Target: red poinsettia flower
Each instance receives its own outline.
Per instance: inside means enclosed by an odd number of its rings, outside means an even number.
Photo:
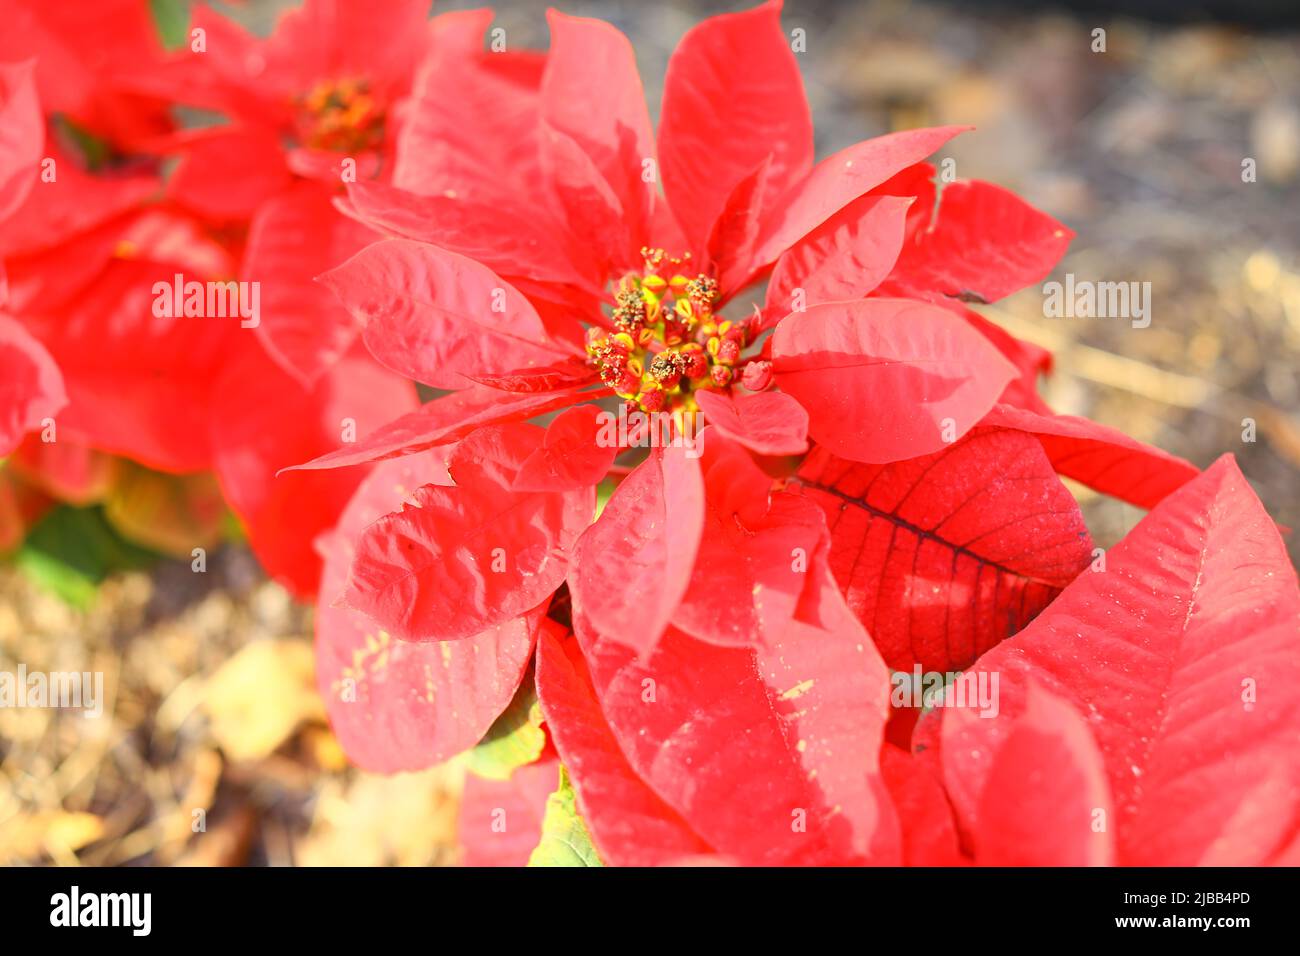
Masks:
[[[270,37],[261,41],[206,6],[195,7],[191,48],[181,53],[163,79],[175,98],[222,112],[230,123],[183,132],[169,144],[182,158],[166,190],[174,201],[215,223],[248,225],[248,244],[240,277],[264,284],[263,316],[257,332],[275,362],[307,388],[348,352],[359,330],[356,322],[314,278],[377,238],[373,231],[336,211],[333,201],[345,182],[404,180],[413,158],[397,149],[399,129],[439,110],[442,93],[434,77],[442,60],[476,61],[476,67],[507,84],[536,84],[538,59],[510,52],[491,57],[469,49],[467,27],[479,14],[453,14],[428,20],[428,0],[401,0],[373,7],[311,0],[284,13]],[[421,166],[435,157],[420,156]]]
[[[363,340],[382,363],[451,392],[356,444],[309,463],[308,470],[383,460],[330,540],[318,630],[321,686],[343,744],[363,766],[395,771],[443,760],[479,740],[510,702],[533,657],[540,710],[602,859],[629,863],[669,862],[709,854],[744,863],[958,861],[969,859],[969,831],[948,813],[942,774],[909,754],[910,720],[886,730],[891,669],[963,669],[1031,623],[1095,558],[1087,530],[1061,474],[1148,508],[1197,475],[1194,466],[1089,422],[1050,414],[1033,388],[1048,359],[969,310],[1043,278],[1070,238],[1063,226],[988,183],[952,183],[937,199],[926,157],[959,129],[905,132],[862,143],[813,165],[807,106],[775,4],[703,22],[685,37],[670,62],[658,139],[652,137],[628,43],[607,24],[551,14],[552,47],[534,105],[506,114],[512,162],[484,161],[393,186],[361,182],[348,189],[352,215],[391,235],[322,278],[364,325]],[[703,424],[702,447],[668,442],[629,470],[614,459],[646,434],[611,435],[595,401],[613,393],[631,410],[667,419],[671,436]],[[403,133],[403,145],[451,135],[473,120],[454,106]],[[769,276],[766,306],[752,316],[724,317],[729,298]],[[497,92],[469,77],[454,102],[482,104]],[[593,522],[594,486],[612,476],[618,485]],[[558,411],[544,429],[525,420]]]
[[[93,42],[121,44],[86,61],[104,70],[89,111],[114,123],[81,125],[68,78],[48,66],[74,56],[89,40],[81,32],[46,29],[35,13],[23,20],[18,45],[31,59],[3,71],[6,136],[0,154],[0,203],[6,218],[0,236],[0,256],[8,280],[0,358],[5,364],[0,444],[5,452],[36,427],[11,463],[27,484],[82,504],[106,493],[104,453],[119,455],[171,474],[217,471],[228,501],[243,520],[255,550],[270,572],[303,597],[316,591],[321,564],[312,539],[335,522],[362,476],[341,473],[274,480],[275,469],[335,446],[416,405],[412,387],[362,354],[347,356],[311,387],[305,387],[277,368],[240,315],[198,316],[159,308],[158,287],[174,288],[176,281],[224,284],[234,279],[240,248],[164,195],[162,156],[148,151],[159,143],[154,100],[137,92],[147,87],[146,58],[135,51],[158,46],[145,2]],[[160,48],[150,67],[167,71]],[[59,111],[42,99],[48,83]]]

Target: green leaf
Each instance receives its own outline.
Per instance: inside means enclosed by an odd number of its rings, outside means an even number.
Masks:
[[[591,841],[590,836],[577,810],[575,793],[571,786],[566,769],[561,765],[558,789],[547,798],[540,842],[529,857],[528,866],[584,867],[603,866]]]
[[[150,9],[159,35],[165,48],[176,49],[184,45],[188,37],[189,29],[189,0],[149,0]]]
[[[536,761],[545,747],[546,735],[541,726],[542,716],[537,700],[533,671],[531,666],[510,704],[491,726],[481,742],[468,753],[468,769],[480,777],[501,781],[508,780],[515,769]]]
[[[112,571],[145,567],[157,560],[156,555],[126,541],[116,534],[98,507],[80,508],[61,506],[50,512],[34,527],[15,557],[15,564],[33,580],[77,608],[86,608],[93,600],[100,582]]]
[[[234,511],[227,509],[222,518],[222,539],[234,543],[247,543],[248,537],[246,529],[242,521]]]

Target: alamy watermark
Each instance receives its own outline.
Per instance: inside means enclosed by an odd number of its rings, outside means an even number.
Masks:
[[[104,672],[57,672],[28,671],[25,664],[20,664],[16,672],[0,671],[0,708],[35,708],[80,709],[86,719],[97,718],[102,715],[104,702]]]
[[[186,280],[182,274],[176,273],[172,282],[162,281],[155,282],[152,288],[154,299],[152,310],[155,317],[162,318],[193,317],[210,317],[214,318],[239,317],[242,328],[256,328],[260,323],[260,281],[208,281]]]
[[[81,892],[79,885],[72,885],[68,893],[56,893],[50,897],[51,910],[49,920],[51,926],[72,928],[83,927],[118,927],[131,929],[133,935],[139,937],[151,935],[151,893],[145,892],[122,893],[94,892]]]
[[[933,708],[948,707],[976,709],[980,717],[993,718],[999,714],[999,675],[998,671],[950,672],[925,671],[918,662],[911,671],[894,671],[891,675],[891,706],[898,708]]]
[[[1044,316],[1051,318],[1128,318],[1133,328],[1147,328],[1151,323],[1151,282],[1098,282],[1076,279],[1073,273],[1067,273],[1064,282],[1051,281],[1044,284]]]
[[[627,405],[621,405],[617,413],[603,409],[597,416],[598,430],[595,443],[600,447],[616,447],[620,448],[643,447],[683,448],[687,458],[697,459],[703,455],[703,449],[697,430],[697,415],[671,412],[645,412],[638,410],[629,411]]]

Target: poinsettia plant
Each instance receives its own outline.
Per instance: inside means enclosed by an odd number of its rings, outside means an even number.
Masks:
[[[329,537],[317,619],[320,686],[340,740],[359,765],[382,771],[418,769],[470,751],[461,833],[471,862],[676,863],[706,858],[743,864],[1260,863],[1295,858],[1300,786],[1294,769],[1300,719],[1292,705],[1300,596],[1278,534],[1230,457],[1201,474],[1192,464],[1084,419],[1052,414],[1034,387],[1051,358],[971,310],[1043,279],[1066,250],[1070,230],[997,186],[973,181],[938,186],[928,159],[962,128],[912,130],[862,142],[814,164],[810,115],[777,2],[704,21],[686,34],[669,62],[657,135],[652,129],[629,42],[608,23],[550,13],[552,44],[536,88],[508,90],[473,64],[443,64],[449,96],[398,134],[405,165],[393,181],[352,183],[341,209],[384,236],[323,276],[383,365],[447,393],[351,445],[299,466],[309,471],[378,462]],[[1109,555],[1096,548],[1063,476],[1152,511]],[[750,312],[733,303],[762,279],[767,292]],[[452,142],[455,167],[423,168]]]
[[[224,497],[268,571],[299,596],[315,597],[319,684],[336,735],[358,766],[389,773],[458,760],[468,768],[460,826],[467,862],[512,864],[1247,864],[1300,862],[1300,710],[1296,706],[1300,593],[1278,532],[1229,456],[1205,470],[1092,421],[1053,413],[1036,390],[1052,356],[1006,332],[977,309],[1044,279],[1072,240],[1069,228],[990,182],[941,182],[929,160],[966,127],[895,131],[815,161],[811,117],[779,2],[706,20],[687,33],[670,59],[656,131],[627,38],[607,23],[551,12],[547,54],[485,45],[490,10],[428,16],[426,0],[364,5],[308,0],[261,39],[199,4],[178,49],[163,49],[143,0],[111,0],[97,14],[25,0],[0,4],[0,316],[0,553],[14,546],[52,502],[100,503],[117,528],[182,556],[215,531]],[[154,308],[157,282],[252,283],[261,305],[252,324]],[[1097,549],[1065,477],[1150,512],[1119,546]],[[178,123],[177,104],[213,112],[214,126]],[[412,381],[437,395],[419,405]]]

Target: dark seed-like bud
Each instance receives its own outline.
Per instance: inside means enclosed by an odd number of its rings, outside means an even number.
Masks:
[[[655,356],[650,365],[649,370],[650,375],[664,388],[669,389],[673,388],[679,383],[682,373],[683,362],[679,353],[668,351],[664,351]]]

